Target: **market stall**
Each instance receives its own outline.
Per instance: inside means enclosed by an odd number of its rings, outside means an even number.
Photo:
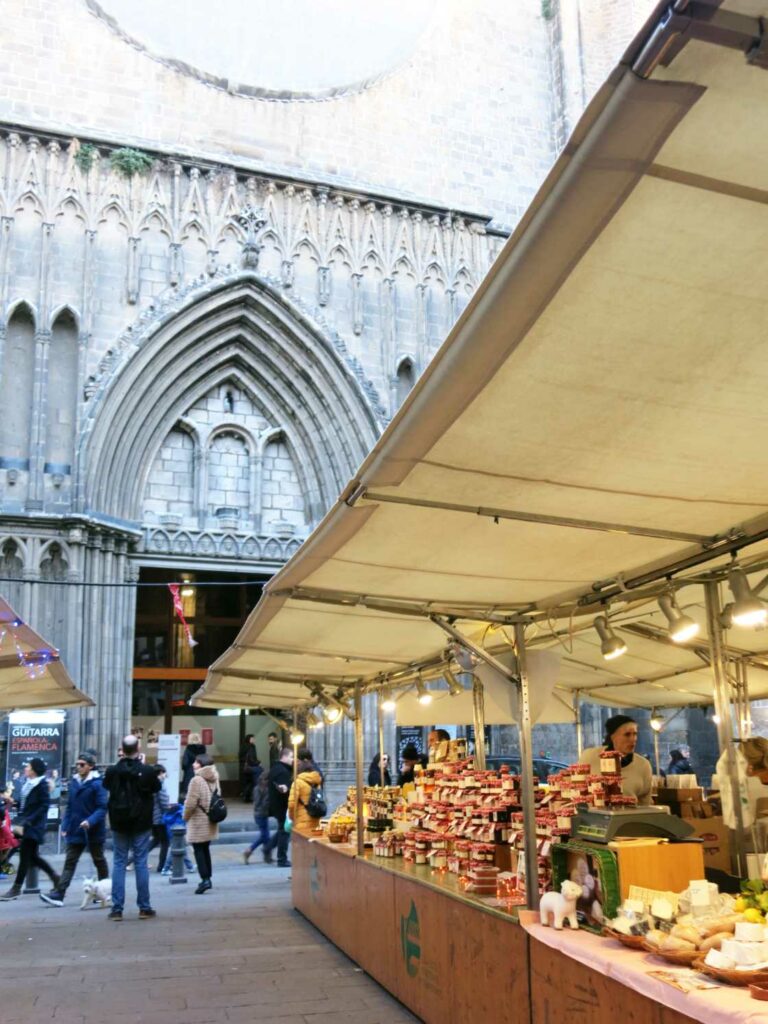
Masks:
[[[768,496],[765,492],[764,395],[768,387],[765,181],[768,151],[763,0],[686,3],[661,4],[590,105],[563,154],[489,274],[396,418],[318,529],[270,584],[231,649],[212,667],[194,702],[208,706],[298,705],[339,710],[355,718],[358,783],[356,856],[320,853],[339,903],[311,906],[314,862],[297,852],[296,905],[365,967],[369,935],[355,931],[365,899],[371,921],[390,915],[392,886],[434,894],[425,877],[388,877],[377,886],[349,885],[353,873],[367,871],[362,814],[362,695],[454,688],[452,678],[487,665],[509,689],[521,739],[520,844],[526,880],[539,879],[540,848],[530,740],[535,703],[528,662],[537,648],[557,650],[562,660],[553,692],[625,707],[715,703],[725,783],[738,818],[741,809],[732,726],[748,731],[748,698],[768,695],[768,659],[760,634],[749,630],[768,621],[762,598],[768,561]],[[548,952],[537,937],[524,947],[551,979],[555,954],[581,979],[578,933],[565,948]],[[496,977],[508,969],[519,926],[512,920],[498,943],[478,961]],[[617,979],[618,1004],[654,1021],[676,1009],[645,1003],[629,984]],[[428,1002],[373,965],[370,970],[427,1020],[439,1018]],[[546,1014],[561,996],[552,984],[544,997],[528,992],[531,1015]],[[394,934],[407,951],[410,926],[407,915]],[[454,914],[470,905],[442,891]],[[538,906],[539,885],[527,885],[527,903]],[[738,1003],[745,995],[729,988],[718,1000]],[[471,989],[477,963],[459,970]]]

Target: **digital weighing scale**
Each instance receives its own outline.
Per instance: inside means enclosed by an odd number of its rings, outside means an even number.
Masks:
[[[604,810],[592,809],[582,805],[572,819],[570,838],[598,843],[607,844],[616,839],[627,838],[665,838],[673,841],[686,839],[694,832],[694,828],[686,821],[670,813],[669,808],[658,806],[632,807],[613,810]]]

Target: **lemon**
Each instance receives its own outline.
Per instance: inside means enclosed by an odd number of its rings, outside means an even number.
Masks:
[[[762,923],[763,919],[763,915],[759,909],[755,908],[749,908],[744,913],[744,920],[753,923]]]
[[[738,913],[742,913],[748,908],[748,904],[745,898],[739,897],[735,900],[734,907],[734,911]]]

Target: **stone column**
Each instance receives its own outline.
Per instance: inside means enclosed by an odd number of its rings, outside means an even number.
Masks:
[[[257,452],[251,454],[249,462],[249,498],[251,527],[254,533],[258,535],[261,531],[262,510],[263,474],[263,448]]]
[[[44,474],[47,413],[48,365],[51,334],[49,330],[38,329],[35,336],[35,350],[30,438],[29,445],[30,465],[28,489],[25,507],[27,511],[43,510],[44,493]]]

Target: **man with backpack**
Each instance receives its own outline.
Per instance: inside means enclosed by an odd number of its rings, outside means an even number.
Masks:
[[[109,818],[113,836],[113,849],[112,909],[109,915],[109,920],[122,921],[125,896],[125,872],[129,852],[133,853],[139,913],[139,919],[149,919],[157,916],[150,903],[148,855],[152,837],[154,795],[161,787],[160,779],[153,767],[144,764],[141,760],[138,737],[131,735],[125,737],[122,744],[123,757],[106,770],[103,787],[109,792]]]
[[[277,820],[278,827],[264,853],[269,855],[276,846],[277,850],[277,866],[282,867],[291,867],[287,857],[290,836],[285,827],[288,805],[288,798],[293,779],[292,767],[294,757],[292,748],[285,747],[281,751],[280,760],[273,764],[269,772],[269,814]]]
[[[288,802],[288,811],[292,824],[292,828],[307,833],[314,831],[322,817],[326,814],[327,808],[322,791],[323,777],[314,762],[311,751],[305,749],[300,751],[296,778],[290,790]]]

